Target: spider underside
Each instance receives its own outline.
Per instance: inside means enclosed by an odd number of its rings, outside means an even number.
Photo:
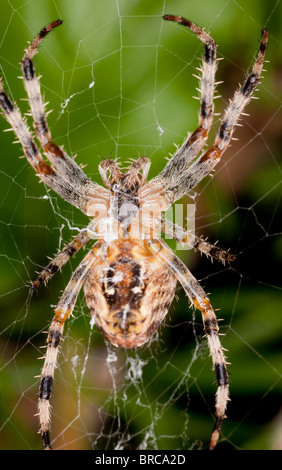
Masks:
[[[35,140],[19,110],[9,99],[0,82],[0,104],[4,116],[14,131],[24,150],[25,156],[41,180],[59,195],[91,218],[89,226],[78,234],[39,274],[33,285],[33,289],[48,281],[80,248],[97,239],[93,246],[75,270],[55,310],[55,314],[49,328],[46,353],[40,379],[38,410],[43,445],[44,449],[50,449],[50,399],[59,346],[65,322],[72,313],[80,290],[84,286],[84,295],[92,317],[105,338],[115,345],[125,348],[135,348],[150,340],[162,322],[174,298],[177,281],[181,284],[190,301],[201,313],[217,383],[215,411],[215,423],[209,447],[213,450],[217,444],[229,397],[229,382],[225,356],[219,338],[217,318],[206,293],[188,269],[159,236],[159,231],[168,234],[178,241],[224,263],[236,259],[233,255],[165,220],[162,215],[170,206],[193,188],[212,171],[229,145],[236,124],[251,98],[260,78],[267,44],[267,31],[263,29],[258,53],[252,69],[242,86],[237,89],[224,114],[212,147],[202,153],[213,119],[217,45],[209,34],[195,24],[179,16],[165,15],[164,20],[180,23],[194,33],[204,43],[200,82],[200,110],[198,127],[176,152],[159,175],[147,182],[150,162],[145,156],[135,160],[127,171],[122,171],[117,161],[109,159],[103,160],[98,166],[105,188],[90,180],[72,158],[52,141],[48,126],[38,78],[36,76],[32,60],[42,39],[52,30],[61,24],[61,20],[54,21],[41,30],[26,50],[21,63],[25,87],[29,100],[36,136],[46,158],[44,162]]]

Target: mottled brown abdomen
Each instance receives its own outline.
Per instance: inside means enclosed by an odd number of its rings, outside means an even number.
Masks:
[[[95,319],[95,323],[107,340],[117,346],[125,348],[132,348],[142,345],[152,337],[165,316],[174,297],[176,282],[175,278],[168,268],[156,257],[145,248],[143,241],[124,240],[122,241],[114,241],[107,250],[108,256],[97,266],[90,271],[84,285],[85,298],[91,314]]]

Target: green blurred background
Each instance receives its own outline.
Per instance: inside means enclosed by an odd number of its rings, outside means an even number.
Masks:
[[[282,449],[281,370],[281,321],[281,197],[282,1],[204,0],[198,2],[183,0],[164,1],[99,0],[1,0],[0,65],[7,93],[27,112],[19,64],[28,41],[47,23],[60,17],[65,23],[45,40],[35,61],[48,108],[53,110],[48,119],[54,140],[86,166],[86,174],[101,183],[97,168],[101,157],[118,156],[125,160],[141,153],[151,158],[151,177],[162,169],[168,155],[197,125],[198,107],[195,74],[202,51],[201,44],[184,28],[161,20],[161,14],[170,13],[185,16],[207,29],[218,43],[219,66],[217,78],[225,82],[217,87],[222,99],[216,100],[216,112],[222,112],[237,85],[250,69],[263,26],[269,29],[269,47],[263,82],[247,110],[250,116],[243,118],[231,148],[227,151],[213,178],[208,178],[198,186],[193,200],[186,198],[183,203],[196,203],[196,231],[239,255],[232,267],[213,263],[190,251],[178,251],[179,255],[206,289],[220,318],[223,344],[228,350],[231,379],[231,399],[218,450],[245,449]],[[181,289],[164,323],[151,344],[132,352],[117,351],[106,344],[99,332],[90,328],[87,307],[81,294],[72,318],[67,324],[54,386],[52,432],[54,447],[65,449],[115,448],[198,449],[207,447],[213,423],[215,384],[199,314],[190,309]],[[48,285],[31,295],[29,286],[37,271],[87,223],[87,218],[41,185],[25,159],[18,160],[23,151],[18,144],[12,146],[13,134],[1,132],[0,267],[1,290],[0,337],[0,449],[40,449],[36,411],[38,377],[43,362],[39,360],[54,306],[83,253],[70,262]],[[211,133],[211,139],[219,122],[216,116]],[[6,121],[0,120],[1,131],[7,128]]]

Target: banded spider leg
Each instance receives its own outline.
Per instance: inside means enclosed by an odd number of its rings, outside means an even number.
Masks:
[[[223,420],[226,416],[226,410],[229,399],[229,379],[227,369],[227,363],[224,353],[224,349],[221,344],[219,337],[219,333],[218,320],[207,295],[196,279],[185,265],[162,240],[148,240],[147,247],[164,262],[167,267],[172,271],[182,286],[186,294],[191,302],[197,309],[201,311],[204,329],[207,339],[216,379],[217,387],[215,409],[216,407],[216,420],[210,442],[209,449],[213,450],[217,444]]]
[[[104,248],[98,241],[84,258],[74,272],[55,310],[55,314],[49,328],[47,339],[47,350],[44,359],[44,364],[42,369],[39,389],[38,408],[38,412],[40,423],[40,431],[42,438],[43,448],[47,450],[51,449],[50,434],[50,399],[52,391],[52,387],[57,360],[60,342],[62,337],[65,321],[69,318],[73,311],[78,295],[85,280],[90,270],[97,265],[105,253]]]
[[[182,146],[169,161],[162,172],[151,181],[163,185],[163,194],[170,204],[176,201],[193,189],[197,184],[209,174],[219,162],[223,154],[229,146],[235,127],[246,106],[250,101],[259,82],[263,66],[268,40],[268,34],[266,29],[263,29],[258,53],[251,71],[244,83],[235,93],[223,116],[220,127],[217,133],[213,146],[203,154],[193,161],[205,143],[202,131],[198,135],[197,130]],[[211,64],[215,62],[215,54],[216,46],[208,46],[211,44],[209,37],[204,40],[208,41],[205,46],[205,55],[203,59],[203,72],[201,80],[202,87],[201,94],[200,123],[204,116],[209,115],[202,104],[211,101],[213,96],[215,65],[211,70],[211,66],[206,69],[206,64]],[[204,31],[189,21],[177,16],[167,15],[163,19],[176,22],[187,27],[199,37],[203,42],[203,37]],[[213,84],[207,88],[206,84]],[[207,54],[207,46],[209,53]]]

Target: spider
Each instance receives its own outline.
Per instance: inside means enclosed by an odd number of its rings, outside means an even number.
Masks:
[[[158,176],[147,182],[150,160],[145,157],[138,158],[123,172],[117,160],[107,159],[100,162],[99,169],[105,188],[90,180],[72,158],[52,141],[47,121],[39,83],[32,60],[43,38],[56,27],[62,24],[61,20],[54,21],[41,30],[25,51],[21,64],[25,87],[29,100],[35,131],[35,135],[49,163],[43,159],[35,140],[19,110],[9,99],[0,82],[0,105],[5,118],[10,124],[23,148],[25,156],[42,181],[64,199],[90,217],[91,221],[38,275],[32,285],[33,289],[47,281],[81,248],[93,240],[97,240],[73,273],[58,303],[48,331],[46,353],[40,379],[38,409],[43,448],[50,449],[50,399],[57,357],[65,323],[72,313],[80,290],[83,285],[85,298],[93,320],[106,339],[116,346],[124,348],[135,348],[149,341],[162,322],[174,298],[177,281],[181,284],[192,305],[200,311],[216,378],[215,422],[208,448],[214,449],[218,441],[229,398],[229,382],[226,359],[219,337],[218,321],[207,295],[194,276],[160,237],[159,232],[166,232],[178,241],[224,263],[233,261],[235,256],[172,223],[166,221],[162,214],[176,201],[185,195],[213,170],[228,147],[235,127],[259,82],[267,46],[267,30],[263,29],[258,53],[250,74],[237,90],[225,111],[213,145],[209,150],[203,151],[213,119],[217,45],[210,35],[191,21],[179,16],[165,15],[164,20],[180,23],[194,33],[204,45],[200,82],[200,108],[198,128],[184,141]]]

